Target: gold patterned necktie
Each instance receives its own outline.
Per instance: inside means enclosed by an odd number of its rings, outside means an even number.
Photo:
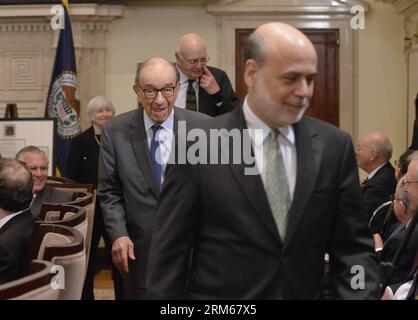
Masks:
[[[195,90],[193,87],[194,80],[189,79],[188,82],[188,84],[186,96],[186,109],[193,111],[197,111],[197,107],[196,94]]]
[[[367,184],[368,182],[368,178],[366,178],[366,180],[365,178],[361,184],[361,190],[363,190]]]
[[[283,159],[278,141],[278,130],[272,129],[269,134],[267,146],[265,153],[266,165],[266,191],[269,203],[282,241],[284,241],[287,227],[287,217],[290,206],[290,195],[286,172]]]

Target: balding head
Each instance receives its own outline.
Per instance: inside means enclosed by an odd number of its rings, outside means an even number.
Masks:
[[[287,24],[276,22],[271,22],[261,26],[252,33],[247,40],[247,43],[244,50],[244,61],[252,59],[261,64],[270,56],[277,58],[277,56],[281,56],[285,57],[292,54],[294,52],[302,52],[305,54],[304,59],[309,58],[313,59],[315,64],[317,63],[317,55],[314,47],[310,40],[299,30]]]
[[[184,73],[188,79],[198,79],[203,73],[203,65],[207,64],[208,58],[206,45],[204,41],[198,34],[192,33],[188,33],[180,37],[179,41],[175,55],[178,66],[182,73]]]
[[[249,36],[244,51],[245,68],[244,77],[248,92],[248,97],[247,101],[250,108],[262,121],[272,128],[286,127],[295,123],[300,120],[309,104],[314,88],[313,79],[317,71],[317,55],[314,47],[308,38],[303,33],[289,25],[275,22],[262,25]]]
[[[371,132],[364,135],[359,141],[356,147],[356,154],[358,165],[360,168],[369,173],[381,165],[389,161],[392,155],[393,148],[391,143],[388,138],[384,133],[380,132]]]
[[[33,185],[32,175],[26,166],[21,162],[14,159],[0,158],[0,208],[5,211],[13,213],[23,210],[29,207],[33,197],[32,191]]]
[[[163,58],[152,58],[147,60],[139,66],[138,73],[138,83],[134,85],[134,89],[138,96],[138,100],[141,101],[142,106],[149,117],[154,123],[161,124],[168,118],[172,111],[178,90],[178,73],[175,67],[167,60]]]

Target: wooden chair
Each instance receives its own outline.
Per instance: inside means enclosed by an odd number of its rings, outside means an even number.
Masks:
[[[59,290],[53,288],[51,282],[54,276],[52,272],[53,263],[47,261],[33,260],[30,265],[28,274],[25,276],[19,279],[0,285],[0,300],[8,299],[17,300],[58,300],[59,294]]]
[[[87,259],[88,259],[90,251],[92,235],[92,232],[94,224],[94,220],[96,201],[96,192],[94,189],[93,194],[86,192],[73,192],[73,201],[68,203],[68,205],[73,205],[83,207],[85,208],[88,222],[87,227],[87,233],[85,237],[85,241],[86,253]]]
[[[72,195],[75,192],[88,192],[93,194],[94,186],[93,184],[70,183],[47,183],[48,186],[54,188]]]
[[[46,203],[42,205],[40,214],[37,219],[36,223],[51,224],[55,224],[73,227],[77,230],[80,231],[83,236],[83,239],[87,239],[88,233],[88,220],[85,208],[77,206],[65,204],[50,204]]]
[[[30,249],[30,258],[36,257],[37,259],[49,261],[56,265],[63,267],[65,276],[64,289],[59,290],[59,300],[77,300],[81,299],[82,290],[86,271],[86,255],[83,238],[82,234],[74,228],[66,226],[53,224],[39,224],[37,229],[34,234]]]
[[[75,183],[75,181],[71,179],[63,177],[49,176],[47,178],[47,184],[51,183],[60,184],[65,184],[69,183],[70,184]]]

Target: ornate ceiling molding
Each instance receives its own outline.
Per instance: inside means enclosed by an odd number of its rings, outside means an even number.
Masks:
[[[239,0],[221,0],[214,2],[209,2],[206,6],[206,10],[213,15],[255,15],[274,15],[278,14],[295,15],[303,14],[318,15],[352,15],[351,8],[356,5],[361,5],[367,13],[368,7],[367,2],[360,0],[324,0],[314,1],[315,4],[311,4],[312,1],[307,1],[299,0],[293,1],[289,0],[285,1],[266,1],[262,3],[244,3]]]

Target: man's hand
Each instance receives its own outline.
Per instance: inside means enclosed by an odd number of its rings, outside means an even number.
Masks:
[[[200,78],[200,87],[201,87],[206,91],[207,91],[209,95],[212,95],[220,91],[220,88],[216,80],[207,67],[208,66],[203,65],[203,73],[201,77]]]
[[[375,250],[378,251],[382,249],[383,247],[383,243],[382,239],[380,235],[376,233],[377,234],[373,234],[373,236],[375,244]]]
[[[134,253],[134,245],[130,238],[126,236],[118,237],[113,243],[112,248],[112,259],[115,265],[120,271],[124,271],[125,273],[129,273],[128,262],[128,257],[132,260],[136,260]]]

